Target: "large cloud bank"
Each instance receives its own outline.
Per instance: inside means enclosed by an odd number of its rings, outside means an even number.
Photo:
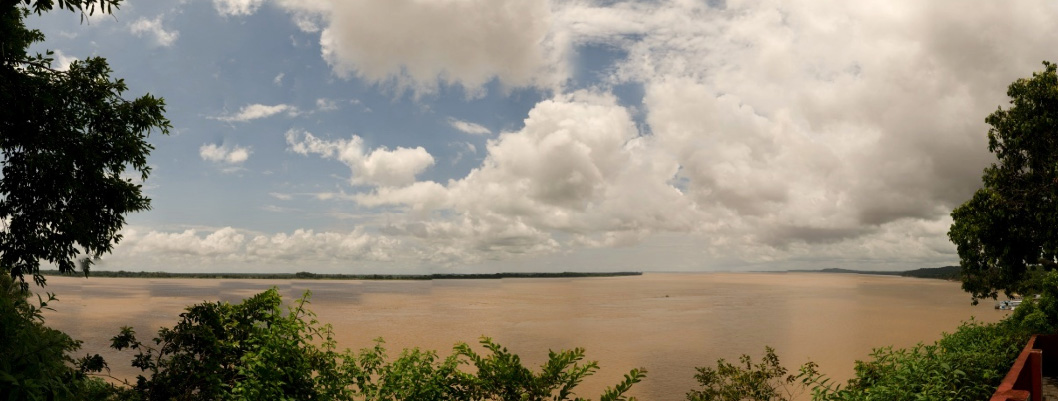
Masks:
[[[354,76],[368,81],[393,84],[402,89],[409,89],[421,93],[434,92],[439,84],[461,85],[473,94],[493,78],[514,86],[553,84],[552,64],[545,43],[551,27],[551,9],[547,0],[452,0],[432,1],[398,0],[391,1],[347,0],[281,0],[282,6],[292,12],[302,29],[310,31],[319,30],[322,55],[337,75],[344,77]]]
[[[493,80],[510,87],[536,87],[553,95],[530,110],[521,128],[504,132],[488,142],[484,162],[468,174],[442,183],[415,179],[435,161],[423,148],[366,150],[358,139],[325,142],[303,131],[287,133],[291,151],[337,160],[350,166],[356,207],[389,211],[387,222],[354,234],[367,239],[323,238],[338,253],[376,258],[412,258],[422,263],[459,264],[584,248],[634,245],[656,234],[680,235],[682,247],[658,251],[702,255],[702,268],[714,261],[733,265],[764,263],[811,264],[822,260],[882,264],[945,263],[956,260],[945,236],[950,211],[978,188],[981,168],[989,163],[983,118],[1005,101],[1006,85],[1040,68],[1040,60],[1056,58],[1058,7],[1053,2],[923,1],[729,1],[719,4],[682,0],[643,3],[449,0],[443,1],[335,1],[280,2],[305,30],[318,29],[323,55],[337,75],[396,85],[425,94],[442,85],[459,85],[474,93]],[[596,88],[568,89],[572,56],[584,45],[610,45],[624,54]],[[619,84],[641,85],[644,94],[641,105],[623,106],[610,89]],[[275,237],[240,241],[240,249],[255,255],[254,244],[287,240]],[[289,240],[328,234],[300,233]],[[385,247],[399,242],[408,253]]]

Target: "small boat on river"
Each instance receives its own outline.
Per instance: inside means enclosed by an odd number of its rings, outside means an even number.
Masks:
[[[1012,300],[1004,300],[996,302],[995,309],[1002,310],[1009,310],[1011,311],[1021,304],[1022,299],[1014,299]]]

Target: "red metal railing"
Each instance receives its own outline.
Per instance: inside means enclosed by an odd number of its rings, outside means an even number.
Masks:
[[[1058,335],[1033,335],[1023,349],[991,398],[990,401],[1042,401],[1042,378],[1045,372],[1052,373],[1058,368]],[[1048,355],[1048,364],[1044,364],[1044,354]]]

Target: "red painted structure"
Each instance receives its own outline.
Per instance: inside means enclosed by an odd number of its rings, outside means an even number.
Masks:
[[[1058,373],[1058,335],[1033,335],[1023,349],[991,398],[990,401],[1042,401],[1042,379],[1043,375],[1052,376]]]

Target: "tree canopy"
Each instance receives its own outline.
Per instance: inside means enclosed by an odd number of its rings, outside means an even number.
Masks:
[[[1035,271],[1049,271],[1058,267],[1058,155],[1058,76],[1055,64],[1044,62],[1044,70],[1033,74],[1032,78],[1017,80],[1009,86],[1010,108],[1000,108],[986,118],[988,125],[989,151],[995,154],[997,161],[984,170],[982,187],[965,203],[952,212],[953,222],[948,237],[956,244],[961,261],[962,288],[973,295],[975,303],[978,298],[996,298],[1001,291],[1008,295],[1024,291],[1032,285],[1029,279]]]
[[[24,19],[32,14],[60,8],[89,15],[97,11],[109,12],[118,6],[119,0],[3,0],[0,7],[0,146],[2,169],[0,180],[0,267],[26,286],[24,275],[32,275],[37,284],[44,285],[44,277],[39,273],[41,261],[53,264],[62,272],[74,272],[78,260],[84,261],[82,268],[87,274],[89,261],[111,251],[114,244],[120,241],[125,214],[149,209],[150,201],[142,192],[141,183],[151,171],[146,159],[153,147],[147,140],[149,133],[156,131],[167,134],[171,125],[164,115],[164,100],[147,94],[129,101],[122,96],[128,89],[123,80],[109,77],[112,71],[104,58],[95,57],[73,62],[65,71],[53,67],[49,54],[29,54],[29,45],[44,40],[43,32],[25,27]]]
[[[339,351],[331,325],[321,324],[309,307],[309,292],[285,309],[278,290],[273,288],[234,304],[223,302],[207,302],[189,307],[173,328],[162,328],[151,343],[140,342],[132,328],[126,326],[112,340],[112,348],[136,350],[132,365],[147,373],[115,389],[121,400],[375,400],[379,401],[424,400],[484,401],[488,400],[561,401],[588,401],[575,393],[579,384],[599,369],[597,361],[585,361],[585,349],[549,351],[547,360],[536,370],[525,365],[519,356],[486,337],[480,338],[481,352],[464,343],[456,344],[450,356],[442,358],[436,352],[415,348],[403,350],[396,358],[388,357],[381,338],[369,349]],[[635,401],[625,394],[645,377],[645,369],[632,369],[616,384],[607,388],[599,397],[599,401]]]

